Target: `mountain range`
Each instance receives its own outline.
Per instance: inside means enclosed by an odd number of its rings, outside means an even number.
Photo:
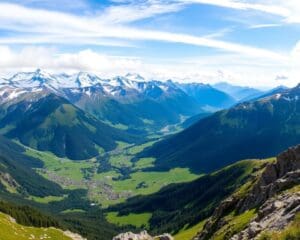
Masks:
[[[170,80],[165,82],[153,80],[147,81],[137,74],[128,74],[124,77],[118,77],[111,79],[102,79],[93,74],[81,72],[75,75],[59,74],[53,75],[39,69],[34,72],[22,72],[0,81],[0,133],[12,139],[17,139],[21,143],[39,150],[52,152],[60,157],[65,157],[76,160],[85,159],[97,156],[102,151],[109,151],[117,147],[117,142],[137,143],[151,133],[155,133],[169,125],[180,123],[182,120],[199,113],[204,113],[206,107],[217,108],[227,107],[235,103],[229,95],[204,84],[180,84]]]
[[[161,129],[167,125],[179,123],[183,117],[188,117],[202,112],[213,111],[223,108],[229,107],[236,103],[232,96],[207,84],[195,83],[179,83],[171,80],[165,81],[152,80],[147,81],[138,74],[128,74],[125,76],[120,76],[110,79],[103,79],[94,74],[83,72],[71,75],[63,74],[51,74],[39,69],[34,72],[21,72],[0,81],[0,104],[8,102],[12,102],[16,99],[21,98],[29,92],[33,93],[44,92],[52,93],[66,99],[71,103],[101,120],[116,126],[149,131]]]

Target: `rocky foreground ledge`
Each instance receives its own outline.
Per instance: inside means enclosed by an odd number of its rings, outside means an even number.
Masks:
[[[174,238],[169,234],[165,234],[157,236],[152,237],[154,236],[149,235],[147,231],[141,231],[143,232],[136,234],[131,232],[123,233],[122,233],[117,236],[112,239],[114,240],[174,240]]]

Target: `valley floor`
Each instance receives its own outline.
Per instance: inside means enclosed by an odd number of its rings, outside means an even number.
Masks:
[[[141,145],[129,145],[125,143],[119,143],[119,147],[113,151],[104,154],[100,152],[99,156],[91,159],[79,161],[74,161],[64,158],[57,158],[53,153],[39,151],[26,147],[26,154],[39,159],[43,161],[44,165],[43,169],[35,169],[41,175],[57,183],[66,189],[84,189],[88,190],[88,198],[96,204],[100,204],[104,208],[114,204],[123,202],[128,198],[133,196],[150,194],[158,191],[163,187],[173,183],[187,182],[195,179],[201,175],[191,173],[187,168],[175,168],[168,171],[157,172],[147,169],[153,167],[154,158],[148,158],[134,159],[135,155],[152,145],[155,141],[151,141]],[[43,199],[35,198],[31,200],[44,203],[63,200],[64,196],[58,197],[49,196]]]

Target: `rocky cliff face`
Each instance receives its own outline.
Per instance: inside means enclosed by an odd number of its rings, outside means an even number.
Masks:
[[[256,207],[260,205],[273,196],[283,190],[291,187],[297,184],[300,184],[300,144],[298,146],[291,148],[284,152],[279,155],[276,162],[268,165],[257,182],[254,186],[252,190],[244,199],[240,200],[237,206],[240,212]]]
[[[294,220],[295,216],[300,210],[300,193],[299,192],[292,194],[282,194],[267,201],[259,208],[257,217],[252,220],[248,225],[246,229],[234,235],[230,240],[238,240],[257,239],[260,235],[261,232],[268,231],[279,231],[284,229],[290,222]]]
[[[122,233],[117,236],[112,239],[114,240],[173,240],[173,237],[171,235],[167,234],[165,234],[153,237],[146,232],[148,231],[142,231],[141,233],[137,234],[131,233],[133,232]]]
[[[211,217],[207,222],[203,229],[194,239],[197,240],[211,239],[215,232],[227,224],[225,216],[234,210],[236,214],[241,214],[250,209],[256,209],[257,213],[256,218],[252,219],[244,231],[237,233],[231,237],[232,240],[239,240],[254,239],[259,236],[260,233],[267,230],[281,230],[287,226],[294,218],[297,213],[300,212],[300,196],[299,187],[294,190],[289,192],[287,190],[300,185],[300,145],[289,149],[278,156],[276,162],[268,164],[262,173],[249,189],[242,197],[238,194],[234,194],[230,197],[222,202]]]

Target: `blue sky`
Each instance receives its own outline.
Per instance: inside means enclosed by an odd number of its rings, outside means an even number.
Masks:
[[[105,77],[123,74],[130,72],[137,72],[148,78],[167,79],[171,78],[181,81],[194,81],[210,83],[221,81],[253,86],[274,86],[282,84],[292,86],[299,82],[300,56],[300,5],[298,0],[134,0],[107,0],[103,1],[91,0],[0,0],[0,69],[2,75],[16,71],[24,71],[39,68],[55,72],[90,71]]]

